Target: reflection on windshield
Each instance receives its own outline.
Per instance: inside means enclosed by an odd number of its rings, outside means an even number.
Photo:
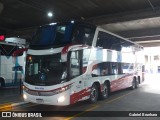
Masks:
[[[66,63],[63,62],[62,63],[60,57],[61,59],[60,53],[58,54],[53,55],[35,56],[30,56],[32,55],[27,56],[26,74],[26,78],[25,81],[30,84],[35,85],[51,85],[58,84],[64,81],[66,81],[67,78]]]
[[[37,30],[36,34],[34,35],[32,40],[30,46],[51,46],[49,45],[56,46],[63,45],[70,42],[71,41],[70,38],[72,29],[72,25],[70,24],[66,25],[49,25],[41,27]]]
[[[37,47],[56,47],[64,46],[64,45],[72,43],[75,44],[83,44],[91,46],[92,44],[95,31],[95,27],[93,25],[92,27],[87,25],[88,24],[78,24],[68,23],[62,24],[58,23],[60,24],[50,25],[46,25],[39,28],[31,41],[30,47],[32,48]]]

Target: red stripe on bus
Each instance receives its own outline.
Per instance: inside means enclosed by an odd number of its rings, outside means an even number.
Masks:
[[[90,94],[90,90],[89,92],[90,87],[85,89],[84,89],[78,92],[71,95],[70,98],[70,104],[73,104],[77,102],[84,97],[91,95]]]
[[[87,45],[75,44],[69,44],[67,45],[63,48],[61,53],[64,54],[66,54],[71,46],[78,45],[80,45],[77,47],[89,47]]]
[[[126,75],[113,81],[111,81],[110,86],[110,91],[112,92],[126,88],[128,88],[131,84],[133,79],[131,78],[133,78],[133,74],[130,74]]]
[[[64,54],[66,54],[68,51],[69,47],[73,46],[73,44],[69,44],[63,48],[61,53]]]
[[[28,50],[28,48],[22,48],[24,49],[20,49],[13,52],[12,56],[15,57],[19,55],[20,53],[24,53],[23,52]]]
[[[30,89],[24,85],[24,87],[30,90],[30,91],[43,92],[49,92],[62,89],[62,88],[69,87],[67,86],[74,84],[72,83],[70,84],[69,84],[65,86],[58,88],[50,90],[45,91],[44,89],[44,91],[40,90],[34,90]],[[35,87],[36,87],[36,86],[35,85]]]

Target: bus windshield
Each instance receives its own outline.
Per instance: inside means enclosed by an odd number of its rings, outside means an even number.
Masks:
[[[82,44],[89,45],[91,46],[92,44],[95,31],[95,26],[89,26],[85,24],[67,23],[63,24],[59,23],[59,24],[50,25],[46,25],[39,28],[36,33],[33,37],[31,41],[30,46],[31,48],[35,48],[35,49],[39,47],[40,49],[44,48],[57,47],[61,47],[68,44],[72,43],[73,44]]]
[[[3,56],[1,55],[6,56],[13,56],[11,55],[15,52],[13,51],[19,50],[22,48],[19,46],[7,44],[1,43],[0,46],[0,55]],[[24,54],[22,53],[21,53],[16,56],[21,56]]]
[[[64,25],[58,24],[54,24],[56,25],[49,25],[43,26],[38,29],[36,33],[33,37],[31,41],[30,47],[31,46],[35,46],[33,47],[39,46],[43,47],[52,46],[57,47],[55,46],[60,46],[65,44],[70,43],[70,40],[72,28],[72,24],[62,24]]]
[[[61,62],[61,55],[59,52],[58,54],[50,55],[36,56],[32,55],[28,55],[27,58],[26,62],[26,66],[29,66],[27,67],[26,68],[26,77],[25,82],[30,83],[28,84],[43,86],[48,86],[58,84],[67,80],[67,69],[66,64],[65,62]]]

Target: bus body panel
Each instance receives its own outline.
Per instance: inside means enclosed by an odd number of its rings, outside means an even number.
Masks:
[[[23,71],[24,73],[24,60],[25,56],[24,54],[13,57],[12,55],[15,51],[20,49],[24,47],[25,41],[23,38],[21,43],[21,40],[20,42],[21,38],[16,38],[12,37],[14,38],[6,38],[5,41],[1,42],[0,43],[0,73],[1,85],[0,87],[17,86],[20,81],[20,80],[24,74]]]
[[[92,38],[92,44],[85,44],[90,35],[89,33],[85,33],[81,38],[86,37],[83,42],[84,43],[79,43],[79,38],[77,43],[73,43],[71,41],[63,46],[54,48],[55,47],[51,47],[47,49],[32,49],[33,45],[26,53],[34,59],[29,59],[29,56],[27,59],[26,69],[28,69],[24,84],[28,88],[24,90],[24,95],[27,96],[26,101],[30,101],[35,103],[39,103],[35,99],[44,100],[42,104],[61,105],[66,105],[73,104],[77,102],[89,99],[91,94],[91,88],[94,83],[99,87],[98,89],[101,94],[104,90],[103,87],[105,83],[109,84],[109,91],[112,92],[130,87],[132,86],[134,79],[140,79],[139,83],[143,82],[142,81],[142,67],[143,61],[138,60],[137,57],[142,54],[139,52],[141,50],[141,46],[121,37],[102,29],[97,27]],[[106,33],[108,40],[113,38],[114,43],[105,47],[102,47],[98,45],[99,40],[103,39]],[[53,91],[58,89],[59,92],[54,95],[40,95],[43,94],[52,94],[46,91]],[[53,73],[52,79],[49,79],[49,75],[51,75],[52,68],[57,69],[57,74],[54,74],[55,70]],[[61,97],[61,96],[65,96],[65,100],[60,103],[56,101]],[[57,79],[59,69],[61,69],[62,77]],[[33,95],[27,92],[29,88],[29,91],[33,91],[38,95]],[[65,34],[65,29],[60,26],[61,29],[60,32]],[[74,42],[74,34],[78,32],[73,32],[71,40]],[[56,58],[59,54],[61,54],[61,58]],[[67,75],[67,79],[62,78]],[[55,59],[51,58],[55,55]],[[119,40],[118,43],[114,40]],[[51,81],[51,84],[46,83]],[[45,80],[41,78],[46,77]],[[59,25],[56,30],[58,31]],[[64,66],[68,67],[64,69]],[[86,29],[87,32],[90,30]],[[53,81],[56,82],[58,83],[53,83]],[[35,85],[40,84],[41,86]],[[75,28],[73,30],[77,31]],[[34,80],[38,83],[32,81]],[[81,32],[81,34],[85,31]],[[102,46],[105,44],[101,44]],[[62,88],[64,91],[62,92]],[[108,47],[114,47],[112,48]],[[55,64],[55,66],[52,65]]]

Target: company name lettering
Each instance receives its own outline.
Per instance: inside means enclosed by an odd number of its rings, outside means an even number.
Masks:
[[[39,87],[35,87],[35,89],[40,90],[44,90],[44,88]]]

